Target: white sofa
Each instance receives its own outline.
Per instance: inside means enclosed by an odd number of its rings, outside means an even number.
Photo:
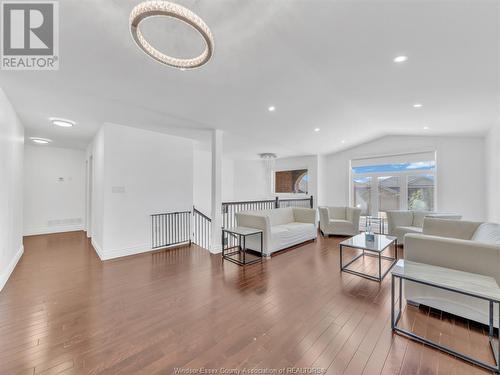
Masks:
[[[493,277],[500,286],[500,224],[426,218],[424,221],[423,234],[407,234],[404,256],[407,260]],[[405,298],[412,303],[425,305],[476,321],[488,324],[488,302],[474,298],[405,281]],[[495,306],[495,326],[498,327],[498,310]]]
[[[263,229],[263,251],[266,256],[270,256],[274,252],[317,238],[317,231],[316,210],[308,208],[293,208],[284,208],[256,211],[247,211],[236,213],[236,221],[238,226]],[[260,240],[255,236],[247,237],[246,248],[260,252]]]
[[[424,219],[428,217],[455,220],[460,220],[463,216],[452,213],[435,213],[427,211],[409,211],[402,210],[398,211],[387,211],[388,229],[388,234],[398,238],[398,244],[403,245],[405,241],[404,239],[406,234],[413,233],[421,234],[423,229]]]
[[[323,235],[351,235],[353,236],[359,234],[359,228],[361,209],[350,207],[319,207],[320,223],[320,230]]]

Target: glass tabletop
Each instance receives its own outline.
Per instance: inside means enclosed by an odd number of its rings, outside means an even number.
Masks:
[[[230,233],[236,234],[238,235],[247,236],[260,233],[264,232],[260,229],[238,226],[239,227],[228,228],[224,228],[223,231]]]
[[[391,236],[376,234],[374,234],[374,240],[370,241],[366,239],[365,233],[362,233],[341,242],[340,245],[361,249],[379,252],[381,252],[395,242],[397,238]]]

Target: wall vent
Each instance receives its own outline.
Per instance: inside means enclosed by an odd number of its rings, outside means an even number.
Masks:
[[[67,219],[63,219],[49,220],[48,222],[48,226],[60,226],[75,225],[82,224],[83,222],[82,218],[71,218]]]

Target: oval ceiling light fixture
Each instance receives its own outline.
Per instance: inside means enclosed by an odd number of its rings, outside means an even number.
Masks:
[[[315,128],[314,131],[316,132],[318,132],[322,129],[318,128]]]
[[[276,107],[274,106],[269,106],[268,109],[269,112],[274,112],[276,109]]]
[[[419,108],[423,107],[423,104],[419,103],[416,103],[414,104],[413,105],[414,108]]]
[[[408,59],[408,57],[403,55],[399,56],[398,56],[393,59],[393,60],[395,63],[399,63],[406,62]]]
[[[52,122],[53,125],[61,127],[68,128],[72,127],[77,124],[74,121],[60,118],[56,118],[52,117],[48,119]]]
[[[191,69],[199,67],[207,63],[213,55],[214,47],[214,40],[211,32],[209,28],[201,18],[188,9],[180,5],[166,1],[146,1],[136,6],[132,11],[129,18],[131,34],[134,40],[141,49],[148,55],[159,62],[172,67],[182,69]],[[189,25],[199,32],[205,41],[206,46],[203,52],[197,57],[184,59],[169,56],[159,51],[150,44],[145,38],[140,30],[139,26],[142,21],[148,18],[156,16],[171,17],[179,20]]]
[[[38,144],[47,144],[53,142],[49,139],[36,137],[30,137],[30,140],[35,143]]]

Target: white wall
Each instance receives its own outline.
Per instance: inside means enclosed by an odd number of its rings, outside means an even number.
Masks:
[[[0,88],[0,290],[2,289],[23,253],[22,234],[23,220],[22,216],[23,208],[23,164],[24,142],[24,129],[18,117],[4,92]]]
[[[211,207],[211,172],[212,168],[211,161],[212,155],[210,151],[200,148],[195,145],[193,158],[194,166],[194,207],[206,215],[210,217]],[[234,160],[223,158],[222,177],[222,199],[224,202],[234,200]]]
[[[37,146],[25,145],[24,159],[24,235],[30,235],[82,230],[85,216],[85,151],[43,146]]]
[[[105,124],[94,141],[93,153],[94,163],[94,193],[92,206],[94,221],[92,225],[94,235],[92,240],[102,260],[149,251],[151,247],[151,239],[150,214],[157,213],[192,210],[193,202],[193,141],[187,139],[119,125]],[[102,212],[102,221],[95,217]]]
[[[194,177],[193,195],[194,207],[206,215],[210,217],[211,207],[211,179],[212,177],[211,172],[212,168],[211,151],[200,149],[195,146],[193,157],[193,169]]]
[[[87,215],[90,222],[87,226],[92,238],[92,243],[97,252],[102,254],[103,240],[104,210],[104,143],[104,127],[101,127],[97,133],[92,143],[87,151],[87,164],[89,177],[91,174],[91,180],[86,182],[91,183],[87,188],[87,198],[89,201],[87,206],[90,211]]]
[[[487,179],[488,177],[487,186],[488,210],[488,220],[493,222],[500,223],[500,126],[496,124],[489,132],[486,137],[486,147],[487,169]]]
[[[262,161],[258,160],[234,160],[233,187],[233,196],[235,201],[261,200],[272,198],[272,193],[269,189],[268,181]]]
[[[485,139],[480,137],[456,137],[408,136],[388,136],[353,148],[345,151],[328,155],[325,161],[325,205],[344,205],[349,204],[349,161],[354,158],[403,153],[435,150],[437,154],[437,210],[445,212],[454,212],[461,213],[465,219],[476,220],[485,220],[487,215],[485,152]]]
[[[234,200],[249,200],[272,199],[275,195],[270,187],[271,176],[267,176],[263,161],[259,160],[234,160]],[[276,159],[274,169],[276,170],[308,169],[309,175],[308,196],[313,195],[316,203],[318,200],[318,156],[298,156],[300,157],[280,158]],[[296,195],[288,195],[288,197],[296,197]]]

